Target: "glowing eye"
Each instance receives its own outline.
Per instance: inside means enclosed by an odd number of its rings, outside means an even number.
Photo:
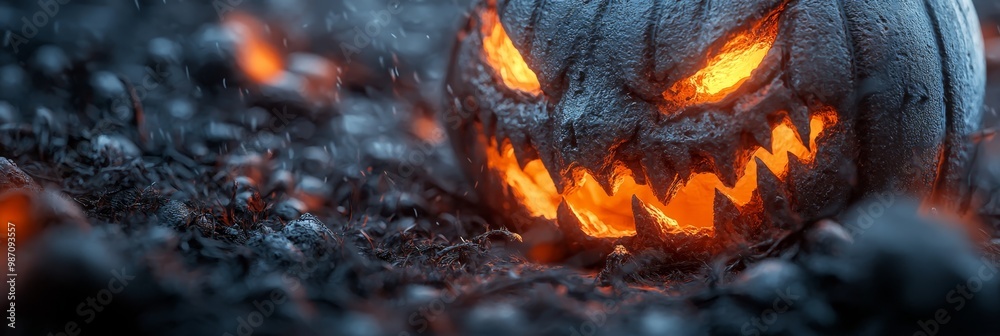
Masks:
[[[709,60],[706,66],[688,78],[679,81],[663,94],[665,98],[685,105],[696,103],[714,102],[720,100],[738,89],[752,74],[759,66],[772,47],[776,37],[777,29],[763,29],[761,35],[750,32],[741,33],[730,40],[724,45],[720,52]]]
[[[494,10],[487,10],[481,17],[481,31],[483,38],[483,47],[487,61],[501,78],[504,84],[510,88],[533,94],[541,93],[540,85],[536,75],[528,66],[520,53],[515,47],[500,23],[498,15]]]

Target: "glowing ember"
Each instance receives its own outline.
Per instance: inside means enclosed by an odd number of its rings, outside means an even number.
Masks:
[[[528,66],[520,53],[515,47],[500,23],[496,11],[490,10],[482,15],[481,28],[483,39],[483,47],[487,61],[500,76],[505,85],[510,88],[534,94],[541,93],[540,85],[536,75]]]
[[[35,228],[35,224],[31,214],[33,205],[31,197],[28,193],[20,191],[14,191],[0,194],[0,222],[4,225],[9,225],[6,223],[13,223],[16,227],[18,237],[26,238],[33,235]]]
[[[763,27],[753,31],[762,33],[756,34],[749,32],[740,33],[727,42],[716,56],[710,59],[706,66],[688,78],[677,82],[664,95],[665,99],[692,103],[718,101],[739,88],[746,80],[750,78],[754,70],[758,68],[770,50],[776,38],[777,29],[773,27]]]
[[[487,163],[490,168],[498,172],[521,203],[533,215],[555,220],[559,203],[564,198],[580,220],[583,232],[595,237],[619,237],[635,235],[635,226],[631,201],[633,194],[653,210],[653,214],[660,218],[661,225],[669,231],[683,230],[691,232],[711,229],[714,223],[714,206],[715,190],[719,190],[739,206],[746,206],[757,187],[757,165],[754,158],[758,158],[780,179],[784,181],[789,167],[789,152],[808,164],[814,160],[817,148],[816,140],[826,128],[838,122],[835,111],[828,109],[814,114],[811,120],[810,147],[806,147],[787,121],[772,129],[773,143],[772,153],[763,148],[757,148],[746,167],[742,176],[732,188],[726,187],[716,175],[709,173],[694,174],[677,192],[666,205],[661,204],[648,186],[637,184],[631,176],[625,177],[615,195],[608,196],[598,183],[592,182],[593,177],[585,173],[579,187],[562,196],[558,194],[548,172],[539,159],[529,162],[523,170],[519,168],[511,145],[505,142],[501,151],[493,140],[487,149]]]
[[[237,35],[237,62],[245,74],[257,83],[271,84],[277,82],[284,71],[284,62],[281,56],[267,40],[263,30],[264,24],[249,16],[235,13],[230,13],[224,23],[225,27]]]
[[[440,144],[445,140],[444,131],[435,119],[429,116],[424,115],[422,116],[418,116],[414,118],[411,128],[412,132],[419,138],[424,141],[431,144]]]

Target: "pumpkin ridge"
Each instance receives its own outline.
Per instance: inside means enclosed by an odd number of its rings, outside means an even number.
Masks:
[[[955,113],[954,98],[954,92],[949,89],[952,85],[953,80],[947,63],[948,55],[943,39],[942,28],[937,15],[936,10],[928,0],[923,0],[924,11],[933,28],[938,55],[941,63],[942,77],[941,87],[945,108],[944,114],[945,122],[945,144],[942,145],[938,156],[938,162],[942,163],[937,167],[938,171],[935,177],[934,185],[932,189],[935,193],[939,193],[943,187],[943,183],[951,176],[948,176],[950,170],[947,164],[945,164],[946,158],[950,157],[949,148],[954,147],[945,145],[952,141],[948,135],[954,128],[954,122],[953,114]],[[964,147],[959,144],[958,147]]]

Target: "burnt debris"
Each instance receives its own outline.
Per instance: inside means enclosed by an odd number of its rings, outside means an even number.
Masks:
[[[1000,177],[992,166],[1000,157],[992,138],[979,139],[970,185],[980,196],[968,201],[969,216],[959,219],[918,207],[899,194],[865,201],[822,222],[789,224],[789,233],[764,240],[761,228],[742,226],[718,232],[742,247],[741,253],[705,249],[695,238],[649,234],[629,247],[602,243],[574,246],[580,254],[563,264],[534,263],[556,252],[553,246],[531,242],[509,223],[497,222],[475,193],[476,181],[466,181],[442,131],[421,121],[441,108],[447,62],[469,6],[468,1],[137,1],[4,2],[0,6],[3,51],[0,55],[0,218],[17,225],[16,329],[5,329],[5,335],[394,335],[469,334],[484,335],[841,334],[976,335],[1000,333],[994,318],[1000,309],[996,229],[974,226],[973,221],[997,222]],[[281,73],[272,81],[258,82],[237,63],[241,51],[224,20],[235,12],[268,25],[259,39],[279,52]],[[997,19],[998,7],[982,15]]]

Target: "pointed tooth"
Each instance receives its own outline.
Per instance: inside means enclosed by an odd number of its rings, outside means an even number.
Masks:
[[[715,216],[715,221],[714,225],[717,230],[721,228],[720,225],[729,225],[739,218],[741,213],[738,205],[730,198],[722,192],[718,190],[716,190],[713,203],[713,207]]]
[[[850,197],[850,191],[855,189],[851,187],[855,173],[852,166],[818,172],[814,161],[801,159],[792,153],[788,153],[789,157],[789,167],[786,182],[788,194],[794,197],[793,211],[801,217],[806,217],[810,219],[835,216],[840,212],[835,209],[842,208]]]
[[[550,177],[551,178],[556,189],[556,192],[561,195],[565,194],[566,190],[566,185],[565,181],[560,173],[556,170],[549,169],[546,167]]]
[[[714,172],[727,187],[734,187],[740,175],[742,175],[749,158],[749,152],[745,151],[746,155],[741,153],[741,141],[735,139],[732,141],[727,141],[723,144],[706,153],[712,158],[714,165]]]
[[[758,189],[768,189],[766,188],[760,188],[763,187],[773,187],[781,184],[781,181],[771,170],[760,158],[754,158],[757,167],[758,185]]]
[[[764,214],[762,213],[764,206],[759,192],[754,192],[751,197],[750,201],[738,209],[744,215],[739,217],[733,225],[733,230],[741,236],[746,238],[747,242],[757,242],[761,241],[773,230],[773,226],[767,226],[770,224],[765,222]]]
[[[608,196],[614,195],[617,190],[618,184],[615,180],[616,180],[616,174],[612,171],[605,170],[596,174],[591,175],[593,181],[589,181],[592,183],[598,183]]]
[[[591,237],[581,230],[582,225],[575,210],[563,199],[557,210],[557,223],[562,234],[567,248],[569,251],[577,254],[566,261],[567,265],[575,265],[588,267],[591,266],[609,253],[616,239]]]
[[[558,163],[560,159],[550,156],[555,154],[550,151],[547,153],[544,149],[539,152],[543,166],[548,174],[554,185],[558,194],[562,194],[565,192],[566,182],[571,180],[564,179],[564,175],[562,174],[562,170]]]
[[[753,120],[749,123],[753,128],[753,133],[758,142],[771,152],[771,131],[775,127],[784,123],[786,116],[796,127],[801,126],[801,116],[796,116],[795,105],[802,105],[793,101],[798,98],[792,96],[791,91],[778,75],[763,93],[743,99],[734,107],[734,111],[751,115]],[[809,115],[806,110],[805,123],[805,129],[808,129]],[[774,111],[769,113],[749,113],[756,111]],[[808,138],[808,130],[805,133]]]
[[[531,142],[529,138],[523,140],[513,141],[517,143],[513,145],[514,150],[514,154],[520,168],[523,170],[527,164],[531,162],[540,158],[537,150]]]
[[[586,181],[586,171],[577,165],[572,165],[571,167],[563,169],[559,169],[559,175],[560,183],[557,183],[557,190],[560,194],[564,195],[571,192],[585,183],[585,182],[594,183],[594,181]]]
[[[765,122],[759,126],[745,132],[744,139],[767,151],[769,153],[773,153],[773,135],[772,128]]]
[[[720,191],[716,190],[713,209],[714,213],[714,231],[716,236],[725,244],[744,244],[749,238],[742,229],[746,229],[742,225],[742,218],[747,216],[742,214],[739,207],[727,196]]]
[[[807,106],[800,104],[794,104],[788,111],[789,118],[797,133],[800,139],[807,149],[810,149],[810,136],[811,130],[809,110]]]
[[[692,166],[691,159],[690,155],[686,155],[680,154],[673,157],[665,163],[673,167],[673,171],[680,172],[688,172],[692,171]]]
[[[814,174],[810,168],[810,164],[806,163],[792,152],[788,152],[789,167],[786,179],[786,183],[788,187],[788,192],[793,195],[799,195],[796,191],[796,184],[799,177],[809,176]]]
[[[669,227],[671,221],[658,209],[648,206],[637,197],[633,195],[632,200],[632,208],[635,224],[637,239],[644,242],[664,242],[668,240],[668,236],[676,227],[676,223],[672,223],[674,227]]]
[[[559,205],[557,211],[557,222],[559,229],[565,237],[565,241],[572,243],[577,242],[583,242],[589,239],[589,236],[581,230],[582,225],[577,214],[568,204],[564,198]]]
[[[659,201],[663,204],[667,204],[679,188],[683,181],[680,175],[674,167],[664,162],[664,158],[654,155],[648,155],[642,159],[646,170],[646,180],[650,188]]]
[[[630,170],[623,164],[625,163],[616,162],[613,166],[603,169],[596,177],[602,187],[609,196],[612,196],[617,193],[626,176],[630,174]]]
[[[598,183],[609,196],[613,194],[615,189],[615,175],[620,165],[614,162],[614,158],[609,155],[607,151],[589,150],[580,149],[582,150],[572,152],[573,156],[569,159],[583,168],[579,174],[587,173],[594,178],[591,183]],[[587,148],[587,146],[580,146],[576,148]]]
[[[738,162],[737,153],[734,152],[727,156],[723,151],[712,153],[715,169],[715,175],[719,177],[724,186],[731,188],[735,186],[739,176],[737,169],[740,165]]]
[[[742,150],[736,153],[732,160],[734,173],[736,174],[736,180],[734,180],[732,185],[727,184],[727,187],[735,187],[737,181],[745,175],[748,166],[752,159],[756,159],[753,156],[754,150]]]
[[[629,170],[630,175],[631,175],[636,183],[640,185],[647,185],[645,167],[643,166],[642,161],[637,159],[638,160],[627,160],[626,164]]]
[[[782,229],[788,230],[793,229],[799,224],[799,220],[794,216],[789,199],[785,190],[785,186],[780,179],[772,173],[761,160],[756,158],[757,168],[758,186],[757,190],[760,195],[763,206],[763,212],[770,223]]]
[[[693,230],[689,228],[680,228],[676,221],[668,217],[659,209],[645,203],[637,197],[633,196],[632,205],[634,220],[636,227],[636,234],[632,241],[634,247],[640,249],[655,249],[675,255],[688,255],[692,256],[699,255],[705,257],[710,250],[714,250],[716,246],[713,235],[706,230]]]
[[[709,153],[713,150],[705,148],[705,149],[698,148],[696,149],[691,149],[688,154],[690,158],[690,171],[695,174],[702,173],[717,173],[714,162],[713,155]]]

